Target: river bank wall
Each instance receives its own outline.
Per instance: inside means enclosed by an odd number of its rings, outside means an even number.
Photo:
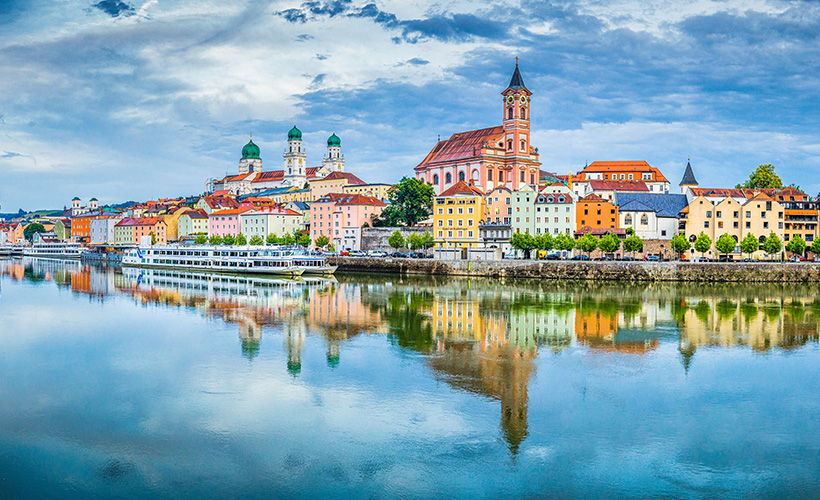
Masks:
[[[417,274],[487,277],[532,278],[563,280],[630,281],[726,282],[820,282],[820,264],[806,263],[705,263],[678,262],[536,261],[441,261],[430,259],[394,259],[372,258],[328,257],[328,263],[338,266],[338,272]]]

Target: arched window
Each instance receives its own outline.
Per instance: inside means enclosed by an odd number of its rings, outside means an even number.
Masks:
[[[459,172],[458,177],[459,175],[459,181],[465,181],[465,174],[462,170],[462,172]]]
[[[561,203],[563,203],[565,200],[564,196],[559,196],[558,201]]]
[[[526,108],[522,107],[520,111],[521,115],[521,120],[526,119]]]
[[[451,173],[447,173],[445,177],[445,183],[450,184],[448,183],[452,183],[452,177]]]
[[[507,149],[511,151],[513,150],[513,141],[511,140],[509,140],[507,144]]]
[[[477,169],[474,169],[472,172],[472,179],[476,184],[479,180],[479,173]]]
[[[439,183],[439,178],[438,174],[434,174],[433,177],[433,184],[436,185]]]
[[[508,109],[508,119],[513,119],[513,109],[514,108],[510,107]]]
[[[521,151],[525,151],[526,149],[526,142],[525,140],[521,140],[520,143],[520,147]]]
[[[759,242],[761,245],[766,241],[766,237],[764,236],[760,236],[759,238]]]
[[[737,236],[736,235],[732,235],[732,236],[736,243],[739,241]]]
[[[498,178],[499,182],[504,182],[504,175],[503,171],[500,170],[498,173]]]
[[[627,225],[632,225],[633,221],[632,216],[631,214],[627,213],[624,218],[624,224]]]
[[[549,203],[553,203],[554,201],[554,200],[553,196],[549,195],[551,196],[548,196],[547,201]]]
[[[641,225],[648,225],[649,220],[647,215],[646,214],[642,214],[641,219]]]

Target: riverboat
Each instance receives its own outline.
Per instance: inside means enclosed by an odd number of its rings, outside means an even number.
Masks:
[[[170,245],[166,246],[142,246],[128,249],[123,253],[122,266],[160,268],[246,274],[263,274],[287,276],[301,276],[307,267],[301,262],[295,262],[291,250],[283,248],[247,246],[189,246]]]
[[[79,259],[84,249],[80,243],[72,242],[47,241],[33,243],[32,246],[23,248],[23,256],[30,257],[39,257],[61,259]]]

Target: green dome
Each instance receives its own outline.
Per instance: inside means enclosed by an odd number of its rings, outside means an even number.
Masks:
[[[334,133],[328,138],[327,142],[327,146],[340,146],[340,138]]]
[[[252,159],[260,159],[260,151],[259,147],[250,140],[249,143],[244,146],[242,150],[242,158],[245,159],[251,158]]]
[[[294,126],[288,133],[288,140],[301,140],[302,138],[302,134],[300,130],[294,125]]]

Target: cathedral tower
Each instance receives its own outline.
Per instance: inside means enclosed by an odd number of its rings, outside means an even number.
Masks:
[[[251,140],[242,149],[242,155],[239,164],[239,174],[246,174],[252,172],[262,172],[262,161],[260,155],[260,148],[253,142],[251,136]]]
[[[340,139],[334,132],[327,140],[327,153],[323,160],[322,164],[323,168],[332,173],[337,171],[342,172],[344,171],[344,156],[341,154]]]
[[[301,189],[307,181],[306,168],[306,153],[302,146],[302,133],[295,125],[288,133],[288,146],[284,154],[284,183],[291,186],[297,186]]]
[[[531,181],[528,162],[534,158],[530,151],[530,107],[532,93],[525,86],[518,65],[518,61],[516,57],[516,65],[508,87],[502,92],[504,113],[503,120],[504,139],[507,161],[506,166],[513,168],[510,173],[513,177],[514,190],[518,188],[520,184],[525,183],[537,188],[537,176],[534,183]]]

